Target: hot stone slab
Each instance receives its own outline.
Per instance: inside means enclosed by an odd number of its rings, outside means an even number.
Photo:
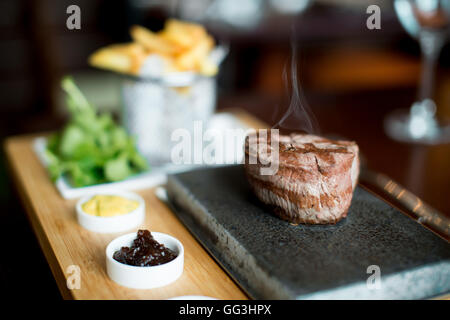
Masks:
[[[245,178],[243,165],[202,169],[169,176],[167,184],[168,197],[177,215],[192,233],[240,286],[254,299],[416,299],[433,297],[450,291],[450,244],[388,204],[360,187],[356,188],[348,216],[335,225],[293,225],[278,218],[254,196]]]

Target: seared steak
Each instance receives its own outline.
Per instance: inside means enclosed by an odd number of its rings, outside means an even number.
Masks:
[[[264,137],[253,134],[246,137],[245,150],[246,156],[245,167],[247,178],[256,196],[263,202],[274,207],[274,212],[283,219],[293,223],[320,224],[334,224],[346,216],[352,199],[353,191],[357,183],[359,172],[359,164],[358,147],[355,142],[345,141],[335,141],[309,134],[296,134]],[[272,174],[262,173],[262,169],[268,167],[267,161],[273,151],[278,152],[278,156],[271,159],[271,166],[276,162],[278,170]],[[258,160],[254,161],[256,155]]]

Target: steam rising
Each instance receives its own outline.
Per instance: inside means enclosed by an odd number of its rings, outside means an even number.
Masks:
[[[272,127],[275,128],[299,131],[303,131],[307,133],[314,134],[318,133],[318,125],[314,115],[308,106],[301,88],[299,88],[297,74],[297,47],[293,40],[292,43],[292,52],[290,70],[290,78],[291,96],[289,108],[278,122]],[[283,80],[286,86],[288,82],[286,70],[285,67],[283,74]]]

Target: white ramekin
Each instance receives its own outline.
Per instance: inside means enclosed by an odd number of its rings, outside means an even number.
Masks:
[[[88,230],[100,233],[111,233],[127,231],[132,229],[142,224],[145,218],[145,202],[142,197],[134,193],[128,192],[101,192],[86,196],[82,198],[77,202],[76,206],[77,220],[81,226]],[[101,217],[88,214],[81,208],[83,204],[91,199],[94,195],[107,195],[118,196],[137,201],[139,202],[138,208],[128,213],[122,215],[111,217]]]
[[[173,260],[165,264],[154,266],[143,267],[127,265],[119,262],[113,259],[113,253],[125,246],[130,247],[137,237],[137,233],[132,233],[121,236],[110,242],[106,249],[106,270],[108,275],[112,280],[121,285],[126,287],[138,289],[148,289],[165,286],[177,280],[183,274],[184,260],[184,248],[180,241],[173,237],[163,233],[151,232],[155,240],[176,253],[177,257]]]

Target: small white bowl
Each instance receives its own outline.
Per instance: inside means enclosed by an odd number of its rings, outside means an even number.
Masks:
[[[145,202],[142,197],[134,193],[128,192],[116,192],[112,191],[112,192],[97,193],[83,197],[77,202],[76,206],[77,220],[81,226],[88,230],[100,233],[111,233],[127,231],[132,229],[142,224],[145,218]],[[118,196],[137,201],[139,202],[138,208],[128,213],[122,215],[111,217],[101,217],[88,214],[81,208],[83,204],[91,199],[94,195],[107,195]]]
[[[125,246],[129,248],[137,237],[137,233],[132,233],[121,236],[110,242],[106,249],[106,270],[109,277],[117,283],[123,286],[136,289],[148,289],[160,287],[170,284],[179,278],[183,274],[184,260],[184,248],[180,241],[173,237],[163,233],[151,232],[155,240],[176,253],[177,257],[171,261],[161,265],[144,267],[127,265],[119,262],[113,259],[113,254],[118,250]]]

